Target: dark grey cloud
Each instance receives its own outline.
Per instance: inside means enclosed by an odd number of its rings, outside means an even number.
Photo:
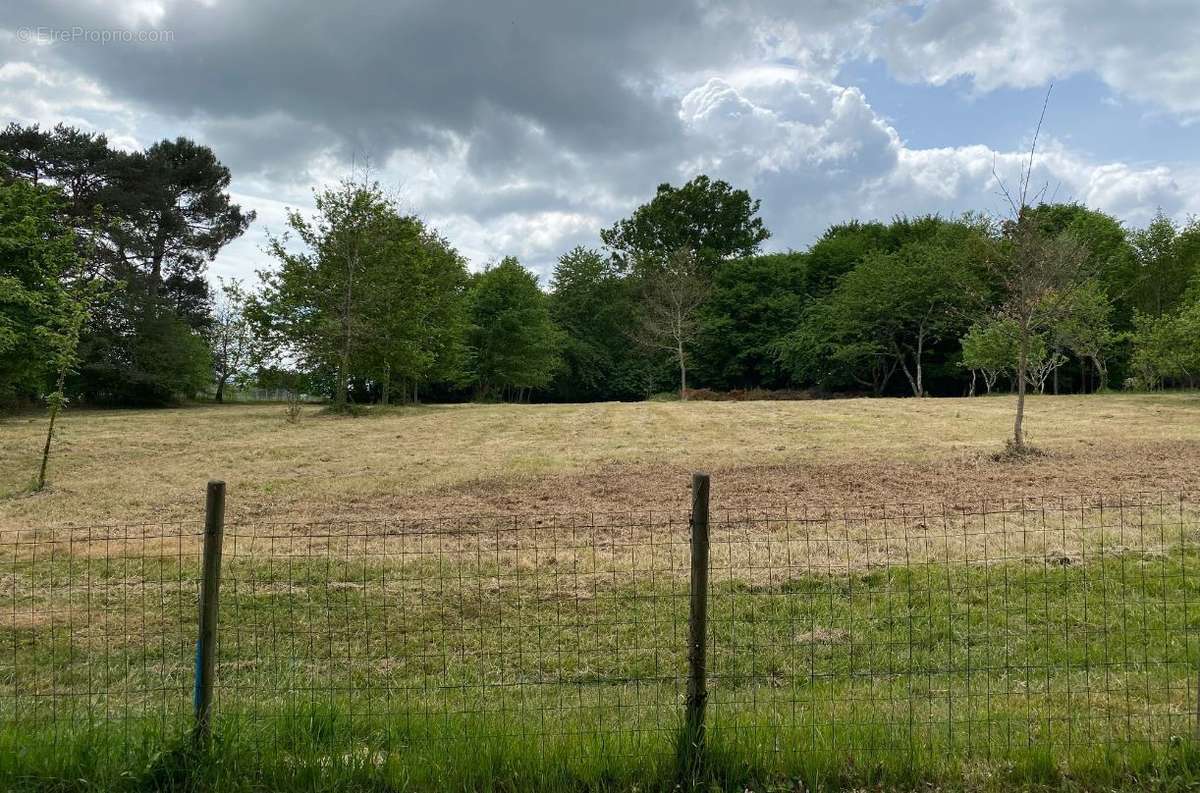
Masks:
[[[430,144],[430,129],[469,135],[503,113],[540,125],[556,145],[590,152],[642,146],[677,135],[678,125],[669,102],[651,91],[670,39],[682,35],[711,52],[715,36],[706,41],[701,8],[691,0],[618,0],[601,3],[566,3],[547,0],[499,3],[460,3],[417,0],[395,3],[264,0],[252,3],[168,4],[159,19],[141,25],[173,32],[172,42],[118,44],[77,41],[52,44],[53,57],[103,83],[114,95],[178,117],[208,119],[291,118],[302,128],[326,130],[342,150],[366,150],[382,158],[398,147]],[[8,26],[105,29],[124,24],[116,6],[87,3],[10,3],[3,13]]]
[[[651,196],[656,185],[706,172],[749,188],[760,198],[777,247],[804,246],[827,224],[849,216],[886,217],[896,212],[953,211],[994,205],[991,162],[1011,155],[963,142],[954,148],[914,150],[856,87],[838,84],[839,64],[854,58],[878,58],[903,79],[938,84],[966,76],[979,88],[1034,84],[1062,71],[1091,70],[1115,88],[1186,112],[1195,106],[1195,0],[1164,0],[1167,13],[1092,8],[1088,0],[987,0],[988,15],[975,0],[795,2],[791,0],[613,0],[603,3],[556,0],[325,2],[318,0],[141,0],[123,4],[88,0],[0,1],[0,113],[21,120],[59,121],[102,130],[129,146],[183,133],[211,146],[234,173],[234,192],[261,218],[248,235],[223,252],[213,268],[224,276],[260,267],[263,229],[280,230],[286,206],[308,207],[311,189],[366,163],[403,206],[428,218],[477,264],[514,252],[545,275],[559,253],[576,243],[597,244],[597,231]],[[1200,209],[1196,162],[1174,172],[1156,164],[1098,163],[1051,145],[1046,170],[1073,195],[1133,219],[1151,201],[1183,213]],[[169,30],[169,41],[21,43],[17,28],[71,29]],[[1138,31],[1117,48],[1122,28]]]

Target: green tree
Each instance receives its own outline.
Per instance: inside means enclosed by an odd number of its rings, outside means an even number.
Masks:
[[[464,358],[466,261],[442,238],[430,230],[416,217],[393,215],[383,223],[374,253],[364,259],[360,345],[368,367],[374,370],[379,381],[381,402],[389,404],[392,380],[398,378],[405,384],[404,395],[416,401],[420,383],[459,379]]]
[[[698,311],[699,330],[695,347],[695,368],[701,381],[715,388],[779,388],[790,384],[790,374],[780,361],[776,351],[779,341],[798,328],[807,299],[807,255],[791,252],[731,260],[714,273],[708,298]]]
[[[845,277],[831,296],[833,343],[872,349],[875,354],[893,362],[905,376],[914,396],[926,396],[925,366],[929,350],[940,340],[956,337],[965,325],[971,291],[963,287],[963,278],[971,273],[966,249],[913,242],[894,253],[874,253]]]
[[[850,224],[832,229],[812,250],[823,249],[820,273],[807,273],[818,285],[809,287],[809,293],[832,284],[832,290],[805,306],[798,329],[778,342],[780,359],[798,382],[812,382],[827,388],[867,387],[877,394],[884,393],[896,372],[903,373],[913,395],[924,395],[930,390],[926,371],[932,366],[953,376],[954,368],[944,365],[954,352],[954,343],[988,289],[980,274],[990,247],[989,228],[971,216],[952,221],[932,216],[914,219],[898,218],[890,224]]]
[[[564,334],[562,354],[563,364],[553,381],[554,398],[570,401],[629,399],[641,395],[648,372],[655,364],[629,344],[628,333],[636,319],[637,310],[634,280],[620,276],[611,259],[597,251],[579,246],[562,255],[555,268],[551,282],[550,308],[553,321]]]
[[[59,355],[56,337],[70,322],[64,319],[70,312],[71,301],[67,281],[77,263],[73,233],[57,219],[62,197],[54,190],[20,181],[0,184],[0,400],[21,400],[40,396],[56,366],[51,362]]]
[[[377,184],[345,180],[339,186],[315,193],[316,213],[311,220],[294,211],[289,214],[288,227],[302,245],[294,250],[288,235],[271,239],[270,250],[280,266],[277,270],[259,272],[265,286],[251,313],[263,332],[316,382],[325,374],[331,379],[336,403],[345,406],[352,387],[367,390],[389,403],[392,383],[399,378],[414,398],[420,383],[457,379],[462,370],[464,355],[466,266],[460,255],[416,217],[402,216]]]
[[[961,339],[962,351],[961,365],[972,371],[971,395],[975,393],[975,374],[979,373],[984,381],[986,393],[991,393],[999,377],[1011,374],[1017,362],[1017,342],[1018,332],[1010,321],[986,320],[973,324]]]
[[[252,297],[243,287],[239,279],[228,280],[218,279],[220,286],[208,334],[214,370],[213,375],[216,385],[215,398],[216,402],[223,402],[225,387],[230,380],[247,381],[260,365],[267,355],[266,341],[256,332],[256,328],[248,315]]]
[[[112,242],[125,262],[135,262],[145,276],[151,293],[155,294],[171,276],[190,284],[201,278],[206,265],[224,245],[240,236],[254,219],[255,212],[245,212],[229,198],[230,173],[209,148],[181,137],[154,144],[144,151],[116,157],[114,168],[116,187],[105,196],[110,210],[116,213],[110,232]],[[188,311],[181,311],[181,317],[189,319]]]
[[[549,298],[539,289],[536,277],[522,266],[515,257],[506,257],[498,265],[490,266],[473,278],[469,295],[469,315],[471,323],[468,336],[470,366],[479,398],[487,399],[497,395],[506,396],[515,395],[518,400],[530,390],[547,386],[561,363],[562,334],[554,325],[549,310]]]
[[[370,328],[364,324],[367,300],[372,286],[363,280],[365,272],[378,270],[378,260],[387,257],[382,242],[397,213],[376,184],[345,179],[336,187],[314,192],[315,214],[311,219],[294,210],[288,213],[288,232],[269,241],[268,251],[279,262],[278,270],[258,271],[264,287],[253,314],[265,334],[276,346],[295,357],[304,371],[334,371],[334,396],[336,405],[344,407],[349,400],[349,383],[355,372],[356,356],[363,348],[362,339],[369,338]],[[299,250],[290,249],[291,233],[302,243]],[[367,365],[370,355],[363,355],[360,362]]]
[[[1112,315],[1112,303],[1099,280],[1093,279],[1074,290],[1070,298],[1072,304],[1052,330],[1057,347],[1068,349],[1082,360],[1089,361],[1099,375],[1098,390],[1106,390],[1108,380],[1108,354],[1113,344],[1115,336],[1110,319]]]
[[[975,394],[974,376],[977,372],[983,377],[987,393],[991,393],[998,378],[1003,375],[1012,378],[1014,387],[1016,374],[1020,360],[1020,330],[1015,322],[1005,319],[987,318],[974,324],[962,338],[962,358],[960,365],[971,370],[973,375],[970,393]],[[1046,379],[1065,362],[1065,357],[1051,346],[1047,333],[1036,333],[1029,338],[1026,365],[1026,385],[1044,393]]]
[[[1172,313],[1159,316],[1139,312],[1135,318],[1132,364],[1135,375],[1130,385],[1156,389],[1168,382],[1194,387],[1200,371],[1200,300],[1190,300]]]
[[[183,320],[163,296],[154,294],[141,278],[133,278],[114,285],[105,293],[105,299],[93,310],[90,324],[102,326],[103,331],[86,334],[81,341],[79,392],[91,403],[148,406],[167,404],[179,398],[192,398],[212,382],[213,364],[208,340]]]
[[[180,381],[189,381],[195,350],[194,335],[206,333],[211,316],[211,296],[203,270],[224,244],[242,234],[255,215],[232,202],[228,193],[230,174],[209,149],[182,138],[156,144],[142,152],[127,153],[112,148],[105,137],[59,125],[50,130],[11,124],[0,133],[0,156],[13,178],[37,185],[54,185],[66,195],[58,211],[62,222],[74,229],[77,248],[84,265],[79,281],[100,281],[122,296],[88,323],[81,345],[84,355],[75,388],[86,394],[133,395],[140,402],[151,393],[172,394]],[[135,328],[155,326],[164,311],[173,312],[192,332],[170,336],[185,346],[167,359],[189,362],[189,372],[169,373],[154,365],[167,379],[158,384],[146,381],[149,369],[137,367],[141,348],[161,347],[162,339],[144,340],[136,337]]]
[[[867,388],[877,396],[885,392],[898,366],[898,360],[874,339],[854,335],[841,325],[846,316],[832,299],[811,301],[805,306],[797,328],[777,343],[777,357],[796,383],[833,390]]]
[[[713,181],[703,174],[678,188],[666,183],[659,185],[654,198],[636,209],[632,215],[601,231],[601,237],[621,271],[637,270],[640,266],[661,266],[679,250],[692,250],[703,272],[710,274],[719,262],[757,253],[760,245],[771,235],[758,215],[760,203],[744,190],[736,189],[722,180]]]
[[[1194,220],[1181,231],[1160,209],[1146,228],[1134,232],[1130,237],[1134,255],[1134,266],[1132,290],[1133,306],[1136,311],[1156,317],[1172,312],[1180,303],[1188,286],[1200,267],[1200,221]]]

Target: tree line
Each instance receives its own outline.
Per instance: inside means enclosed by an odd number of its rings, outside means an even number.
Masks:
[[[450,242],[364,177],[315,191],[313,213],[290,212],[284,232],[270,239],[257,283],[207,281],[206,264],[255,219],[229,198],[230,174],[210,149],[183,138],[126,153],[99,136],[61,125],[49,130],[13,124],[0,133],[0,399],[8,403],[80,400],[96,404],[153,405],[207,393],[221,401],[230,385],[281,386],[327,396],[337,405],[467,399],[562,401],[634,400],[671,392],[685,399],[701,390],[800,390],[871,395],[956,396],[996,392],[1089,392],[1111,388],[1194,387],[1200,361],[1200,223],[1177,224],[1160,213],[1144,228],[1128,228],[1111,216],[1079,204],[1030,201],[1025,173],[1008,216],[898,217],[889,222],[850,221],[830,227],[805,251],[762,253],[770,234],[750,193],[702,175],[680,186],[664,184],[629,216],[598,232],[602,246],[563,252],[545,285],[512,256],[473,272]]]

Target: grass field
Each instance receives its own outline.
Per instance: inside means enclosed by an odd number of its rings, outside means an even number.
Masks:
[[[230,483],[230,516],[263,519],[411,516],[468,512],[604,512],[687,506],[689,471],[702,467],[714,472],[714,503],[729,508],[806,503],[900,502],[1025,495],[1182,490],[1200,486],[1200,394],[1036,397],[1029,401],[1030,440],[1054,455],[1032,463],[994,463],[990,458],[1010,432],[1011,398],[846,400],[793,402],[548,405],[474,405],[396,409],[378,416],[352,419],[319,415],[310,407],[299,424],[287,424],[282,405],[196,407],[157,411],[81,411],[65,415],[47,493],[18,497],[35,473],[45,425],[40,415],[0,419],[0,497],[0,528],[195,518],[207,478],[221,477]]]
[[[1171,395],[1035,398],[1030,406],[1033,440],[1050,454],[1025,462],[992,461],[1008,428],[1009,399],[453,407],[406,408],[354,419],[307,413],[298,425],[285,423],[282,406],[212,406],[153,412],[88,411],[68,414],[48,493],[23,493],[24,472],[35,461],[40,419],[17,417],[0,422],[0,459],[8,495],[0,499],[0,758],[0,789],[406,790],[667,790],[692,783],[738,791],[826,787],[947,789],[1189,789],[1200,783],[1196,684],[1200,661],[1200,503],[1186,492],[1199,484],[1200,397]],[[708,753],[700,769],[678,763],[687,645],[687,472],[701,466],[714,472]],[[229,481],[215,744],[205,753],[187,748],[203,483],[214,475]]]

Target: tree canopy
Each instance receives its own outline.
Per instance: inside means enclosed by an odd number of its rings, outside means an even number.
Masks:
[[[539,289],[536,277],[522,266],[515,257],[507,257],[498,264],[489,267],[472,278],[469,296],[470,327],[468,332],[469,370],[478,395],[484,399],[507,396],[520,397],[526,390],[548,386],[561,361],[562,335],[552,321],[548,297]]]
[[[618,266],[625,270],[664,262],[677,251],[686,249],[694,254],[703,269],[712,271],[719,262],[756,253],[770,234],[759,215],[760,201],[752,198],[747,191],[734,188],[723,180],[712,180],[701,174],[679,188],[666,183],[660,184],[653,199],[635,210],[631,216],[600,232],[601,239],[611,252]]]
[[[0,401],[28,401],[56,392],[98,403],[159,404],[205,392],[221,398],[229,381],[299,383],[338,402],[465,398],[567,400],[638,399],[672,389],[777,389],[888,395],[959,395],[1003,388],[1085,392],[1116,386],[1155,388],[1192,384],[1200,368],[1191,355],[1200,290],[1200,221],[1180,223],[1160,212],[1143,228],[1128,228],[1111,216],[1076,203],[1024,203],[1003,223],[979,214],[852,220],[832,225],[805,250],[761,254],[770,235],[751,192],[701,174],[679,186],[664,183],[626,218],[598,231],[604,249],[576,246],[559,257],[546,284],[511,256],[476,273],[443,235],[364,178],[317,190],[312,214],[290,211],[284,233],[271,238],[258,284],[210,287],[206,266],[255,217],[230,199],[231,175],[210,149],[180,137],[131,152],[116,150],[104,136],[60,125],[50,129],[12,124],[0,132]],[[105,294],[80,314],[78,297],[93,288]]]

